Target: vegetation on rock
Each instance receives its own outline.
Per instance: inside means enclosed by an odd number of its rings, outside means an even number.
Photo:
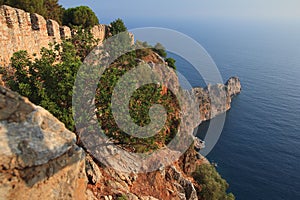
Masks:
[[[72,109],[72,92],[77,72],[83,61],[97,43],[89,31],[84,31],[79,28],[73,37],[64,41],[60,44],[54,44],[47,48],[41,49],[41,57],[32,60],[26,51],[20,51],[15,53],[12,58],[12,67],[15,71],[14,75],[8,77],[8,86],[22,95],[27,97],[34,103],[47,109],[66,125],[69,129],[75,131]],[[153,104],[160,104],[164,106],[167,111],[168,116],[167,121],[163,129],[154,136],[146,139],[132,137],[120,130],[114,120],[111,108],[111,98],[113,90],[119,79],[124,74],[138,65],[138,61],[154,53],[149,45],[149,48],[139,50],[127,53],[118,58],[108,67],[100,80],[96,95],[96,106],[98,110],[97,114],[100,124],[109,137],[113,138],[116,144],[135,152],[144,152],[154,150],[168,144],[177,132],[177,127],[180,122],[178,117],[179,109],[179,105],[175,97],[170,91],[164,92],[162,86],[155,84],[146,85],[138,89],[133,95],[129,103],[130,107],[130,114],[134,122],[140,126],[145,126],[150,123],[149,110]],[[112,52],[122,51],[132,45],[132,41],[129,34],[115,36],[122,37],[120,42],[111,43],[109,47],[115,49]]]
[[[119,18],[114,21],[110,23],[110,32],[112,35],[113,36],[118,34],[119,33],[127,31],[127,28],[122,20],[122,19]]]
[[[72,110],[72,93],[75,79],[79,68],[84,58],[94,46],[95,42],[91,35],[82,31],[77,34],[75,38],[69,39],[64,41],[60,44],[54,44],[49,47],[51,48],[43,48],[41,51],[41,57],[31,60],[30,57],[26,51],[20,51],[15,53],[11,59],[13,68],[15,72],[13,76],[7,77],[8,81],[8,86],[13,90],[24,96],[28,97],[32,102],[45,108],[61,121],[71,130],[75,131]]]
[[[154,84],[145,85],[134,92],[129,103],[130,113],[133,121],[140,126],[146,126],[150,123],[149,112],[150,107],[155,104],[161,104],[166,110],[168,115],[167,120],[163,129],[153,137],[145,138],[137,138],[129,135],[119,129],[114,119],[111,108],[111,99],[113,91],[120,78],[127,72],[135,67],[137,63],[135,63],[136,55],[141,52],[135,52],[133,53],[127,54],[119,58],[118,61],[111,65],[105,72],[100,80],[99,86],[96,97],[96,105],[98,109],[97,117],[98,115],[101,125],[109,137],[114,138],[116,143],[118,143],[131,151],[140,153],[154,150],[168,144],[172,138],[176,135],[178,126],[180,124],[180,120],[177,115],[180,110],[179,105],[176,99],[176,96],[169,91],[165,94],[164,94],[161,86]],[[126,62],[118,62],[122,60],[128,61]]]
[[[53,44],[46,48],[41,48],[41,56],[33,59],[26,51],[20,51],[15,53],[11,59],[14,74],[5,74],[5,71],[1,70],[6,76],[7,85],[13,90],[24,96],[28,97],[32,102],[45,108],[65,124],[68,129],[75,131],[72,106],[73,87],[77,73],[85,58],[90,53],[97,43],[88,29],[84,30],[81,28],[88,28],[99,23],[95,14],[90,8],[82,6],[65,10],[59,5],[57,0],[32,1],[24,0],[0,0],[0,4],[6,4],[21,8],[27,11],[42,14],[47,18],[57,17],[56,20],[70,26],[78,26],[75,34],[72,38],[65,40],[60,44]],[[136,90],[131,97],[129,102],[130,116],[135,124],[141,126],[147,126],[151,121],[149,115],[149,110],[153,104],[160,104],[167,110],[167,120],[162,129],[154,136],[147,138],[138,138],[131,136],[120,130],[113,117],[111,104],[112,94],[117,83],[124,74],[138,65],[142,61],[150,58],[157,57],[157,54],[162,57],[169,67],[176,69],[175,60],[167,57],[166,49],[159,43],[153,47],[145,42],[138,41],[134,44],[143,48],[138,50],[129,52],[119,57],[109,65],[99,81],[96,93],[96,99],[95,104],[97,109],[96,113],[101,127],[107,136],[111,138],[116,144],[132,152],[144,153],[153,151],[168,144],[176,134],[180,120],[179,115],[180,111],[180,107],[175,95],[169,90],[158,84],[151,84],[145,85]],[[192,175],[201,188],[197,195],[202,199],[224,199],[231,200],[235,198],[231,193],[227,195],[228,184],[217,172],[215,168],[210,165],[204,164],[197,167]],[[117,54],[132,45],[132,40],[129,34],[125,35],[115,36],[120,37],[121,43],[109,44]],[[110,24],[110,32],[112,36],[128,30],[120,18]],[[125,199],[125,196],[120,196],[119,199]]]
[[[229,187],[228,183],[224,180],[216,170],[215,167],[209,164],[203,164],[198,166],[193,174],[194,179],[198,182],[197,183],[201,185],[201,189],[198,193],[198,196],[202,197],[201,198],[201,199],[208,200],[214,199],[215,200],[234,200],[235,198],[233,194],[231,193],[227,194],[226,191]]]

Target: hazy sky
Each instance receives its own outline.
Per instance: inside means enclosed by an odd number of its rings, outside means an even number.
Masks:
[[[186,19],[209,18],[247,19],[260,20],[284,20],[295,19],[300,20],[300,0],[186,0],[188,1],[180,0],[173,0],[171,1],[163,0],[89,0],[60,0],[59,2],[65,7],[74,7],[80,5],[88,5],[94,10],[101,21],[107,23],[119,17],[123,19],[155,19],[159,18],[170,19]]]

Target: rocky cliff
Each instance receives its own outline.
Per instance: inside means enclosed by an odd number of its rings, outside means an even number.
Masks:
[[[209,120],[218,115],[227,111],[231,108],[231,103],[232,97],[240,93],[241,91],[241,85],[240,81],[238,77],[232,77],[224,84],[209,85],[205,88],[197,87],[192,89],[192,91],[195,96],[196,100],[199,104],[200,118],[200,122]]]
[[[154,200],[157,199],[174,199],[183,200],[185,199],[194,200],[198,199],[197,192],[201,190],[201,185],[197,184],[191,175],[197,165],[204,163],[208,163],[208,161],[196,151],[196,146],[192,145],[179,159],[170,166],[162,166],[156,171],[143,174],[129,173],[119,172],[114,169],[105,166],[91,157],[81,148],[76,145],[76,135],[66,129],[64,125],[60,122],[47,111],[40,107],[32,104],[26,99],[7,89],[0,87],[0,145],[1,149],[0,156],[0,199],[104,199]],[[241,88],[239,78],[233,77],[224,85],[218,85],[215,87],[227,92],[228,99],[226,107],[216,110],[221,111],[229,109],[232,95],[239,93]],[[205,89],[198,88],[194,89],[200,99],[200,91],[202,95],[206,93],[212,89],[209,87]],[[200,104],[200,109],[209,107],[209,97],[205,97],[200,100],[206,103],[205,105]],[[204,113],[202,119],[210,119]]]
[[[65,26],[60,26],[56,21],[52,20],[46,20],[41,16],[37,14],[32,13],[28,13],[20,9],[10,7],[5,5],[0,7],[0,45],[2,49],[0,56],[0,66],[5,66],[9,65],[13,53],[20,50],[24,50],[28,51],[29,55],[37,54],[38,55],[42,47],[48,47],[48,43],[60,42],[65,38],[71,37],[72,33],[69,27]],[[103,41],[107,33],[107,25],[98,25],[93,27],[91,31],[95,38],[100,40],[100,42]]]
[[[76,199],[80,200],[109,199],[148,200],[162,199],[195,200],[199,198],[197,192],[201,191],[201,186],[192,178],[191,174],[198,165],[209,162],[196,151],[200,146],[196,139],[193,145],[176,161],[169,166],[162,165],[157,171],[141,174],[120,172],[105,166],[76,144],[77,139],[75,134],[66,129],[64,125],[43,108],[35,105],[24,98],[6,88],[0,87],[0,199],[34,199]],[[39,52],[41,47],[47,47],[50,42],[60,42],[63,38],[71,37],[71,30],[67,27],[60,27],[54,20],[46,20],[40,15],[27,13],[21,10],[5,6],[0,6],[0,44],[3,50],[0,56],[0,65],[8,65],[10,58],[15,51],[26,50],[31,54]],[[199,104],[200,119],[192,119],[182,127],[189,132],[202,121],[208,120],[219,114],[227,111],[230,107],[232,97],[241,92],[241,85],[238,77],[232,77],[225,84],[209,85],[205,88],[195,88],[191,91]],[[92,29],[93,35],[101,41],[106,37],[107,29],[105,25],[99,25]],[[147,63],[156,71],[156,64],[165,62],[156,54],[151,54],[151,56],[142,60]],[[164,81],[174,84],[178,82],[175,72]],[[222,97],[226,97],[224,102]]]
[[[158,171],[147,174],[129,174],[118,172],[113,169],[104,167],[100,163],[96,164],[90,156],[86,155],[82,149],[76,145],[76,138],[75,134],[67,130],[64,125],[60,122],[47,111],[42,108],[31,103],[26,99],[7,89],[0,87],[0,145],[1,149],[0,156],[1,161],[0,168],[0,199],[95,199],[117,199],[117,197],[125,197],[129,199],[197,199],[197,193],[192,181],[182,170],[178,164],[174,163],[174,166],[168,167],[161,167]]]

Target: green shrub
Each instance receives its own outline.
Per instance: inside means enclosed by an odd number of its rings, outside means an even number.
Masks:
[[[92,27],[100,23],[96,15],[93,11],[92,9],[87,6],[78,6],[80,7],[70,8],[64,11],[63,18],[62,23],[63,21],[63,25],[71,26],[82,26],[83,28],[87,28]]]
[[[161,43],[157,43],[153,48],[153,51],[160,55],[161,57],[166,58],[167,54],[165,48]]]
[[[127,31],[127,28],[122,20],[122,19],[119,18],[114,21],[110,23],[110,32],[112,35],[113,36],[118,34],[119,33]]]
[[[45,108],[66,125],[66,127],[73,131],[75,130],[72,112],[72,102],[73,88],[77,72],[82,63],[82,61],[88,53],[92,50],[96,43],[96,42],[92,35],[87,31],[82,31],[78,30],[77,34],[72,38],[64,41],[60,44],[54,44],[49,46],[49,48],[42,48],[41,53],[41,57],[31,60],[30,57],[26,51],[21,51],[14,53],[12,59],[11,57],[12,67],[15,71],[12,76],[6,78],[8,81],[8,85],[12,90],[16,91],[22,95],[28,97],[32,102]]]
[[[215,167],[209,164],[203,164],[199,166],[198,165],[194,173],[192,174],[197,183],[201,185],[202,189],[200,190],[198,194],[202,199],[209,200],[234,200],[235,198],[233,194],[232,193],[228,194],[226,192],[229,186],[227,182],[223,179],[222,178],[216,170]]]

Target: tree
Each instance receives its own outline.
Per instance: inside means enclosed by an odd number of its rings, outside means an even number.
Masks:
[[[65,10],[58,2],[58,0],[44,0],[44,4],[45,10],[44,17],[48,19],[52,19],[56,21],[60,24],[62,24],[62,20],[64,11]]]
[[[229,186],[227,182],[223,179],[222,178],[216,170],[215,167],[209,164],[203,164],[198,166],[193,174],[194,179],[198,182],[197,183],[201,185],[201,190],[198,194],[201,198],[202,199],[206,199],[206,200],[210,199],[221,200],[234,200],[235,198],[233,194],[231,193],[227,194],[226,191],[227,190]]]
[[[14,70],[14,74],[6,75],[7,85],[13,90],[24,96],[28,97],[30,101],[45,108],[66,125],[66,127],[73,131],[75,130],[72,112],[72,102],[73,88],[77,72],[82,63],[81,61],[93,48],[95,44],[95,40],[88,31],[79,31],[74,38],[65,40],[60,44],[54,44],[49,46],[49,48],[42,48],[41,53],[41,57],[32,60],[26,51],[20,51],[15,53],[11,59],[12,63],[12,67]]]
[[[165,48],[161,43],[157,43],[154,47],[154,49],[153,47],[154,52],[158,53],[161,57],[166,58],[167,54]]]
[[[7,4],[7,0],[0,0],[0,5],[3,5]]]
[[[78,56],[76,56],[76,51],[72,43],[66,41],[61,44],[57,44],[48,49],[44,48],[41,51],[41,58],[31,61],[26,51],[20,51],[13,54],[12,61],[12,66],[15,70],[14,78],[12,76],[8,82],[8,86],[13,90],[24,96],[28,97],[32,102],[45,108],[65,124],[68,129],[74,131],[74,122],[72,112],[72,92],[77,72],[81,64],[81,62]],[[57,63],[58,59],[62,62]]]
[[[37,13],[44,16],[45,13],[44,0],[3,0],[4,4],[21,9],[25,10],[27,12],[33,13]]]
[[[168,64],[168,66],[176,70],[176,65],[175,64],[176,60],[172,58],[166,58],[165,60]]]
[[[99,24],[99,21],[96,15],[93,11],[92,9],[91,9],[87,6],[78,6],[80,7],[70,8],[64,11],[63,18],[63,25],[72,26],[81,26],[84,28],[88,28],[93,26]]]
[[[37,13],[41,15],[47,19],[52,19],[56,21],[60,24],[62,24],[62,18],[64,10],[64,9],[58,2],[58,0],[0,0],[0,5],[7,5],[21,9],[31,13]]]
[[[110,32],[112,35],[113,36],[119,33],[127,31],[127,28],[122,20],[123,19],[118,18],[118,19],[110,23]]]

